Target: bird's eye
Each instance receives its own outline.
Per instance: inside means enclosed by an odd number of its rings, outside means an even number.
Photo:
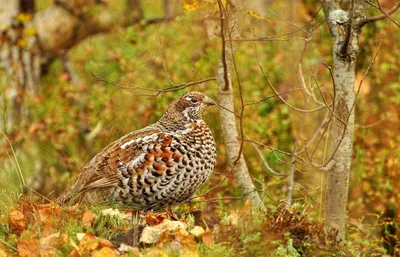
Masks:
[[[190,101],[192,103],[197,103],[199,100],[197,98],[193,97],[188,97],[184,98],[188,101]]]

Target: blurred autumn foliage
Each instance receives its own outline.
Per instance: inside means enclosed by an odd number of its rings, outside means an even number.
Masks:
[[[174,256],[306,256],[352,256],[378,256],[399,254],[400,194],[400,154],[397,150],[400,140],[400,29],[388,19],[365,26],[361,39],[356,78],[358,84],[371,61],[378,45],[382,42],[381,50],[362,86],[356,105],[356,125],[349,197],[348,242],[344,247],[334,243],[331,235],[324,235],[320,221],[323,209],[325,177],[322,171],[303,165],[296,170],[292,207],[288,210],[281,208],[288,186],[286,176],[275,176],[269,172],[252,144],[245,142],[244,153],[253,180],[268,209],[267,213],[252,216],[243,201],[231,198],[239,196],[233,178],[229,177],[216,189],[188,207],[178,206],[176,210],[188,214],[177,221],[165,214],[139,214],[139,223],[134,222],[135,214],[118,210],[115,215],[103,213],[108,207],[79,208],[58,206],[48,202],[68,187],[86,162],[109,143],[127,133],[155,122],[160,116],[168,103],[186,90],[202,91],[213,98],[218,89],[215,83],[203,84],[176,92],[167,92],[155,97],[140,96],[120,87],[96,81],[91,74],[124,87],[158,89],[215,76],[221,48],[216,7],[213,1],[183,0],[169,2],[174,18],[155,24],[140,22],[126,28],[115,26],[110,33],[94,35],[68,51],[66,62],[60,58],[53,61],[40,80],[40,93],[36,96],[29,96],[27,102],[33,119],[18,131],[7,135],[15,151],[3,137],[0,142],[0,256],[50,256],[68,254],[75,256],[129,256]],[[257,60],[261,63],[271,82],[279,92],[286,92],[282,98],[293,105],[308,109],[312,108],[299,89],[298,65],[301,59],[305,82],[312,88],[318,83],[324,92],[332,91],[331,76],[324,63],[332,63],[329,31],[319,2],[310,0],[268,1],[268,8],[260,9],[249,0],[241,11],[243,18],[242,38],[264,37],[268,40],[237,42],[236,59],[245,102],[249,103],[274,94],[265,82]],[[258,142],[291,153],[295,142],[301,145],[315,134],[324,116],[319,113],[304,115],[293,111],[275,97],[245,109],[243,123],[244,135]],[[217,109],[207,111],[204,118],[212,129],[217,143],[218,157],[214,175],[200,193],[207,192],[222,181],[230,167],[222,140]],[[285,174],[291,169],[285,154],[262,149],[262,156],[273,170]],[[141,0],[145,20],[163,16],[163,1]],[[0,69],[0,95],[4,95],[10,77]],[[159,232],[159,238],[145,238],[146,243],[140,241],[145,229]],[[398,1],[380,0],[382,7],[388,9]],[[38,8],[46,8],[51,1],[36,0]],[[313,19],[312,37],[304,38],[310,28],[306,24]],[[316,152],[317,158],[323,158],[326,153],[323,147]],[[119,9],[120,1],[103,1]],[[21,187],[20,170],[27,186]],[[236,89],[235,102],[239,107],[240,99]],[[400,21],[400,13],[395,13],[392,18]],[[7,107],[0,105],[0,113]],[[131,247],[135,239],[139,245]],[[120,248],[123,243],[131,248]]]

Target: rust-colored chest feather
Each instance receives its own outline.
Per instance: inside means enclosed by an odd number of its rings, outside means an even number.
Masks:
[[[201,117],[206,107],[216,103],[201,92],[188,92],[172,102],[165,111],[159,121],[154,124],[137,131],[132,132],[112,143],[95,156],[82,170],[77,179],[70,189],[56,200],[60,203],[72,202],[95,203],[107,200],[122,202],[134,209],[148,210],[153,209],[159,209],[167,205],[183,202],[192,196],[197,189],[211,176],[216,160],[216,154],[215,143],[210,130]]]
[[[215,142],[210,130],[204,121],[200,120],[186,125],[185,129],[169,132],[159,130],[151,126],[135,133],[129,134],[109,146],[92,159],[86,166],[71,189],[71,193],[75,194],[77,200],[85,202],[95,202],[105,198],[109,200],[122,202],[136,209],[159,209],[165,206],[185,201],[210,177],[214,167],[216,158]]]
[[[185,130],[179,131],[172,133],[160,133],[152,136],[150,141],[144,140],[135,141],[135,145],[127,143],[124,147],[127,149],[137,147],[140,153],[135,158],[128,162],[120,162],[117,171],[119,178],[118,186],[114,188],[113,197],[117,200],[131,205],[138,206],[142,209],[158,209],[163,207],[163,206],[185,201],[209,178],[213,170],[216,157],[215,144],[211,133],[205,122],[201,121],[195,123],[189,124]],[[138,143],[143,145],[138,147]]]

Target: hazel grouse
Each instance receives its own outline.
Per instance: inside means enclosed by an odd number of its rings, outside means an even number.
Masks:
[[[208,126],[202,119],[202,114],[207,107],[216,103],[201,92],[188,92],[172,102],[161,117],[159,121],[142,129],[129,133],[109,145],[99,153],[88,163],[84,166],[75,183],[57,200],[60,204],[69,202],[92,203],[108,200],[121,202],[136,210],[155,210],[178,203],[183,202],[192,196],[199,187],[211,176],[216,160],[216,152],[214,139]]]

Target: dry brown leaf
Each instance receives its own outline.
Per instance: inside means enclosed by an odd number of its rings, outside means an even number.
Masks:
[[[244,204],[244,206],[242,210],[242,214],[243,213],[247,212],[250,208],[250,200],[247,199]]]
[[[40,257],[51,257],[56,256],[56,249],[54,247],[48,246],[50,247],[44,247],[42,245],[39,251],[39,253]]]
[[[7,251],[3,245],[1,243],[0,245],[0,257],[3,257],[14,256],[11,252]]]
[[[83,227],[88,228],[92,227],[92,224],[93,222],[97,217],[92,211],[88,210],[86,210],[83,215],[82,220]]]
[[[192,234],[197,237],[199,237],[206,231],[200,226],[195,226],[192,230],[188,231]]]
[[[45,237],[40,238],[40,244],[43,245],[47,245],[54,246],[58,244],[58,241],[60,237],[60,233],[58,232],[59,233],[55,233]]]
[[[145,218],[146,224],[151,225],[149,226],[154,226],[159,224],[163,222],[167,217],[165,214],[153,214],[149,213],[151,214],[146,214]]]
[[[112,249],[108,247],[104,247],[100,249],[100,250],[93,253],[92,257],[115,257],[117,256],[115,250]]]
[[[71,257],[81,257],[81,256],[77,249],[74,249],[70,254]]]
[[[81,241],[86,234],[87,233],[77,233],[76,236],[79,242],[80,241]]]
[[[162,229],[154,227],[145,227],[140,237],[140,241],[141,243],[150,244],[154,244],[158,242],[160,238],[164,231]]]
[[[181,247],[180,254],[181,257],[198,257],[200,256],[198,250],[197,244],[191,236],[181,234],[178,230],[176,233],[175,231],[175,235],[180,238]]]
[[[109,240],[102,238],[98,238],[99,246],[100,248],[104,248],[105,247],[114,249],[115,247]]]
[[[10,212],[9,217],[9,222],[11,226],[13,232],[18,235],[24,230],[27,228],[27,224],[25,218],[25,216],[21,212],[17,210],[14,210]]]
[[[90,233],[86,233],[80,241],[80,246],[79,244],[80,251],[81,253],[85,253],[90,252],[96,249],[99,245],[98,239],[97,238],[94,234]]]
[[[61,212],[59,207],[53,203],[54,204],[50,204],[42,205],[37,206],[39,215],[40,215],[40,218],[43,223],[47,223],[50,217],[59,217],[60,213]]]
[[[263,17],[257,13],[253,11],[247,11],[246,14],[248,14],[253,17],[259,19],[266,19]]]
[[[148,244],[152,244],[157,243],[160,239],[160,238],[164,233],[165,232],[171,232],[178,231],[186,236],[189,234],[186,229],[187,227],[188,226],[184,223],[179,221],[173,221],[166,219],[162,221],[164,222],[152,227],[149,226],[144,228],[139,241]]]
[[[187,11],[196,11],[204,7],[206,1],[202,0],[182,0],[182,7]]]
[[[39,256],[40,245],[38,240],[31,239],[29,240],[24,240],[17,243],[17,245],[18,255],[22,257],[34,257]]]
[[[116,209],[109,208],[107,209],[102,210],[102,214],[105,216],[109,216],[116,217],[126,220],[131,220],[132,218],[132,214],[130,213],[124,213]]]
[[[202,241],[204,244],[205,245],[209,248],[211,248],[213,245],[214,240],[212,231],[209,229],[208,229],[201,235]]]
[[[158,225],[154,227],[156,227],[162,230],[166,231],[170,231],[170,232],[178,230],[182,230],[186,231],[187,225],[184,223],[180,221],[172,221],[167,219]]]
[[[0,257],[7,257],[7,253],[2,249],[0,249]]]

